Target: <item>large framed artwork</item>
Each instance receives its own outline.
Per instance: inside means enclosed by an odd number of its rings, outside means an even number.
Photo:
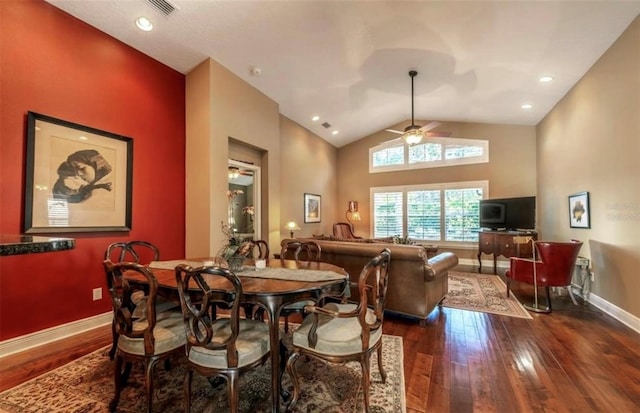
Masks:
[[[590,215],[589,192],[581,192],[569,196],[570,227],[573,228],[590,228]]]
[[[304,223],[317,223],[321,222],[321,197],[320,195],[305,193],[304,196]]]
[[[24,233],[94,232],[107,231],[129,231],[131,227],[133,141],[127,137],[28,111],[27,124],[26,184],[24,199]]]

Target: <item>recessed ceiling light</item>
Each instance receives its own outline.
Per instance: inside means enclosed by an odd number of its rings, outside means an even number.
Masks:
[[[140,30],[145,31],[151,31],[153,28],[153,24],[148,19],[144,17],[141,17],[136,20],[136,25]]]
[[[526,104],[522,104],[521,107],[523,109],[529,109],[533,108],[533,105],[528,103],[524,103]]]
[[[314,122],[319,120],[321,118],[317,115],[316,115],[312,117],[312,121],[314,121]]]
[[[551,76],[543,76],[539,78],[539,82],[545,83],[547,82],[551,82],[553,79],[553,77]]]
[[[336,135],[340,132],[338,130],[334,130],[332,133],[334,135]]]

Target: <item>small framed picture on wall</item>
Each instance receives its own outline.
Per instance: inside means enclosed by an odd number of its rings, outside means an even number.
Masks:
[[[590,215],[589,192],[581,192],[569,196],[569,204],[570,226],[572,228],[590,228]]]
[[[304,223],[317,223],[321,222],[321,197],[320,195],[305,193],[304,196]]]

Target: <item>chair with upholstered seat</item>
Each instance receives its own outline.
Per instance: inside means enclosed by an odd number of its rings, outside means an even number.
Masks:
[[[299,262],[321,262],[322,247],[315,241],[290,241],[282,247],[280,254],[281,259],[285,260],[287,259]],[[302,315],[304,312],[304,307],[309,304],[314,304],[314,301],[306,300],[285,305],[281,311],[281,315],[284,319],[284,331],[289,332],[289,317],[293,314],[298,314]]]
[[[387,375],[382,366],[382,328],[384,316],[384,305],[388,282],[388,270],[391,258],[391,251],[385,248],[381,253],[368,262],[361,271],[358,282],[359,298],[358,303],[340,303],[330,302],[321,307],[312,305],[305,307],[305,311],[309,313],[304,319],[300,327],[292,333],[292,353],[287,362],[286,367],[294,386],[293,396],[287,408],[287,412],[293,408],[300,397],[300,387],[296,367],[296,362],[300,356],[305,355],[330,363],[345,363],[351,361],[359,361],[362,369],[362,385],[365,411],[369,413],[370,362],[371,354],[377,350],[378,369],[384,383]]]
[[[362,237],[356,236],[353,232],[351,224],[342,222],[333,224],[333,235],[336,237],[346,239],[362,239]]]
[[[158,313],[156,306],[158,283],[153,273],[148,268],[133,262],[114,263],[105,259],[104,263],[107,279],[107,285],[112,304],[117,344],[115,355],[114,372],[115,394],[109,406],[110,411],[116,411],[122,389],[127,384],[132,362],[142,362],[144,366],[144,385],[148,412],[152,411],[154,384],[154,368],[160,360],[168,361],[171,356],[184,354],[184,348],[186,341],[181,313],[168,311]],[[133,295],[142,288],[146,288],[144,300],[134,301]],[[141,280],[141,284],[131,282],[124,276],[125,272],[131,277],[135,276]]]
[[[537,287],[544,287],[546,295],[547,307],[542,309],[526,306],[527,308],[537,312],[552,312],[549,287],[568,287],[568,291],[574,304],[578,305],[570,287],[579,251],[583,243],[572,239],[571,242],[557,242],[535,241],[534,244],[538,260],[535,263],[535,276]],[[507,296],[509,296],[510,286],[512,280],[534,285],[534,262],[529,259],[511,257],[510,262],[510,267],[505,273],[507,281]]]
[[[239,378],[241,374],[264,363],[270,355],[269,327],[266,323],[249,319],[240,318],[240,309],[242,294],[242,286],[238,277],[227,269],[216,267],[202,267],[194,269],[185,265],[181,265],[176,268],[176,276],[187,337],[187,371],[184,384],[185,412],[189,412],[191,403],[191,385],[194,371],[208,378],[222,376],[227,380],[230,412],[237,412],[239,400]],[[228,293],[215,292],[208,287],[207,280],[226,279],[230,285]],[[230,309],[229,317],[212,319],[211,310],[214,305],[220,305]]]
[[[147,265],[153,261],[158,261],[160,257],[160,253],[158,247],[148,241],[135,240],[133,241],[121,241],[112,243],[106,248],[104,259],[113,262],[132,262],[144,265]],[[179,304],[159,298],[156,301],[156,311],[161,312],[173,309],[179,310]],[[113,344],[108,356],[113,360],[116,350],[118,336],[116,332],[114,319],[112,326]],[[147,294],[143,291],[137,291],[131,299],[138,304]],[[137,310],[142,313],[145,307],[144,305],[140,305]]]

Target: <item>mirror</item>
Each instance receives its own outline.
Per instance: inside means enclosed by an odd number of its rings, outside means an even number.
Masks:
[[[228,167],[228,190],[237,192],[231,203],[229,214],[229,224],[233,229],[237,236],[243,240],[249,240],[260,239],[259,228],[259,201],[260,197],[259,186],[259,174],[260,168],[254,165],[244,163],[230,160]]]

